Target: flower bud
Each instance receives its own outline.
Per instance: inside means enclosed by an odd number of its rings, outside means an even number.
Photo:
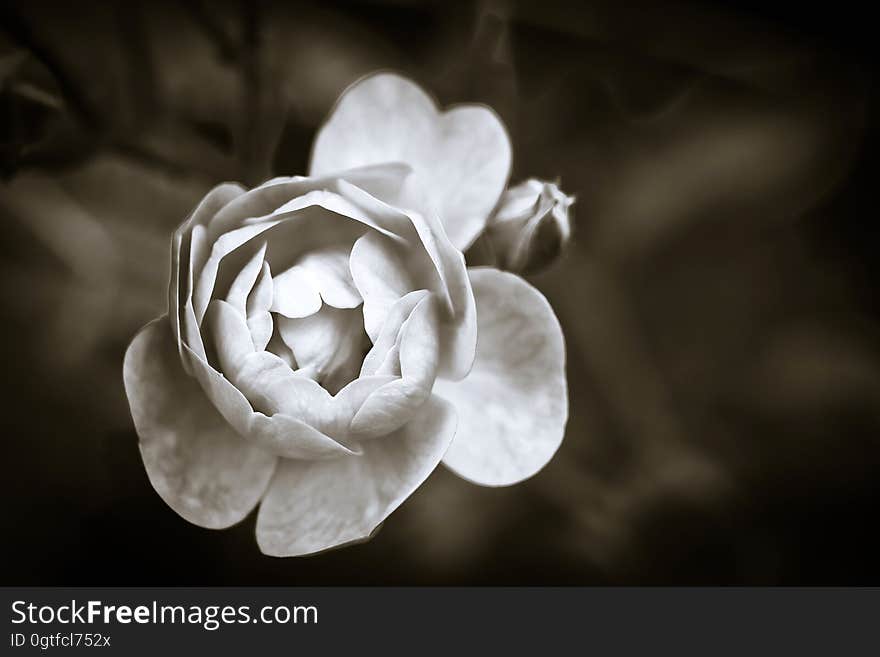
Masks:
[[[490,219],[485,235],[500,268],[517,273],[535,273],[549,266],[560,254],[570,235],[570,223],[569,208],[576,198],[563,194],[556,184],[532,178],[508,189],[502,197],[498,210]]]

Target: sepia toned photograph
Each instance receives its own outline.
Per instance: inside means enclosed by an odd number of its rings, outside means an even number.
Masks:
[[[29,0],[0,5],[0,308],[2,312],[5,513],[1,557],[5,586],[787,586],[878,585],[876,518],[880,495],[880,322],[877,295],[875,38],[866,15],[846,3],[823,8],[704,0],[602,1],[431,0],[64,2]]]

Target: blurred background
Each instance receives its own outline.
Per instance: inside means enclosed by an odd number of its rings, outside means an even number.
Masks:
[[[3,358],[3,500],[0,570],[3,584],[878,584],[876,521],[880,490],[880,338],[877,287],[875,26],[849,2],[810,8],[800,3],[483,1],[464,3],[375,0],[340,2],[28,2],[0,4],[0,346]],[[571,415],[565,440],[555,459],[534,479],[508,489],[480,489],[440,468],[367,544],[304,559],[277,560],[259,554],[254,538],[255,513],[231,530],[215,532],[190,525],[163,504],[144,473],[121,381],[122,354],[139,326],[164,311],[171,231],[208,189],[221,180],[247,181],[305,173],[314,132],[341,91],[361,74],[390,67],[417,79],[443,102],[489,102],[503,117],[515,145],[513,183],[530,176],[560,180],[563,191],[577,196],[573,242],[560,262],[530,281],[549,296],[567,339]]]

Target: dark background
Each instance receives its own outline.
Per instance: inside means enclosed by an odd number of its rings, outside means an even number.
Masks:
[[[877,504],[880,498],[880,339],[877,298],[875,25],[846,1],[812,8],[792,3],[548,2],[415,3],[406,1],[213,3],[191,2],[68,3],[32,1],[0,4],[0,173],[0,342],[2,346],[3,498],[0,580],[4,584],[878,584]],[[563,191],[577,195],[573,243],[556,267],[531,279],[556,309],[566,335],[571,412],[565,441],[551,465],[525,484],[505,489],[479,489],[440,468],[390,519],[370,543],[309,558],[280,560],[260,555],[254,537],[255,513],[233,529],[216,532],[189,525],[163,504],[144,474],[121,382],[122,354],[138,327],[164,310],[169,234],[204,192],[218,181],[305,173],[314,132],[344,86],[376,68],[394,68],[417,79],[443,102],[488,102],[502,115],[514,142],[513,183],[528,176],[561,178]]]

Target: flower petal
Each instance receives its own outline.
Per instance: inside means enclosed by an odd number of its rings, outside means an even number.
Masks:
[[[274,286],[270,267],[268,262],[262,262],[262,270],[258,279],[247,299],[246,305],[247,323],[251,333],[256,351],[264,350],[268,344],[273,334],[274,324],[270,310],[274,295]]]
[[[298,264],[309,272],[325,304],[342,309],[355,308],[361,304],[362,300],[354,284],[349,266],[349,261],[352,244],[346,244],[322,248],[310,252],[301,258]]]
[[[482,485],[499,486],[512,484],[534,475],[550,460],[562,441],[568,412],[564,338],[558,322],[547,300],[533,287],[515,275],[489,268],[475,268],[469,270],[477,307],[478,334],[476,359],[469,375],[460,382],[437,380],[434,389],[435,393],[453,403],[459,416],[459,431],[443,463],[464,478]]]
[[[411,172],[411,168],[403,163],[384,163],[379,165],[362,167],[328,176],[311,178],[299,177],[274,179],[247,192],[230,202],[213,217],[209,225],[209,238],[214,241],[222,234],[240,226],[247,219],[267,215],[292,199],[300,197],[312,191],[330,187],[340,177],[381,198],[396,198],[399,194],[405,179]]]
[[[407,319],[400,326],[398,341],[398,352],[400,377],[378,388],[368,396],[351,421],[350,430],[356,437],[363,439],[384,436],[408,422],[430,396],[437,372],[439,355],[438,316],[436,297],[429,294],[419,300]]]
[[[373,346],[364,358],[361,368],[360,376],[367,376],[375,374],[380,368],[391,350],[398,344],[401,328],[419,302],[430,293],[424,289],[411,292],[401,297],[391,306],[375,342]]]
[[[257,521],[257,539],[263,553],[272,556],[293,556],[309,554],[368,538],[376,527],[388,517],[435,469],[455,433],[455,412],[446,402],[432,397],[412,421],[393,434],[364,444],[362,455],[325,461],[282,460],[261,506]]]
[[[476,105],[460,105],[441,114],[433,99],[412,81],[391,73],[379,73],[357,81],[343,93],[314,143],[311,160],[311,175],[315,176],[366,165],[400,161],[411,166],[419,188],[425,192],[422,202],[437,208],[452,242],[464,251],[482,231],[507,182],[511,164],[511,145],[506,131],[498,116],[490,108]]]
[[[268,452],[288,458],[319,459],[332,458],[356,453],[333,439],[302,419],[283,412],[274,413],[270,417],[260,412],[255,412],[247,398],[231,382],[185,347],[192,371],[207,396],[230,425],[248,441]],[[309,379],[301,378],[302,382],[320,390],[319,386]]]
[[[268,312],[271,306],[274,295],[274,285],[270,266],[268,262],[262,262],[262,270],[256,284],[251,291],[247,299],[246,308],[246,315],[250,317]]]
[[[405,250],[398,244],[376,233],[371,232],[364,235],[355,242],[351,252],[350,267],[354,282],[363,300],[364,327],[372,342],[376,342],[386,318],[394,305],[399,299],[414,290],[438,286],[427,281],[423,276],[416,280],[413,269],[407,266],[405,259]]]
[[[376,223],[370,216],[335,192],[320,190],[313,190],[282,203],[268,214],[247,218],[241,226],[222,233],[212,245],[210,254],[199,273],[193,296],[196,317],[200,324],[211,298],[221,298],[265,241],[267,245],[266,259],[274,272],[286,272],[310,253],[332,247],[349,246],[371,228],[395,240],[395,235]],[[326,184],[336,183],[334,179]]]
[[[261,247],[256,251],[248,262],[238,273],[232,283],[226,296],[226,301],[243,315],[247,317],[247,299],[262,272],[266,250],[266,246],[264,242]]]
[[[192,301],[196,318],[200,325],[217,286],[218,275],[222,261],[230,254],[237,251],[244,245],[251,243],[254,239],[274,226],[275,224],[248,225],[221,235],[211,246],[210,256],[206,260],[200,271],[192,273],[196,277],[192,294]],[[232,283],[231,279],[237,276],[246,263],[253,258],[253,253],[246,253],[244,261],[239,264],[227,285]]]
[[[150,481],[163,500],[185,519],[202,527],[223,528],[242,520],[259,501],[272,475],[277,457],[244,441],[209,402],[198,383],[184,372],[168,319],[165,315],[147,325],[137,334],[126,352],[123,370],[124,383],[136,429],[140,439],[140,449]]]
[[[217,354],[225,376],[216,371],[212,366],[188,350],[191,368],[209,399],[240,435],[267,451],[289,458],[331,458],[353,452],[333,438],[343,433],[338,427],[346,426],[354,412],[347,409],[348,415],[337,418],[339,411],[332,404],[332,397],[312,379],[294,374],[282,359],[268,352],[254,350],[247,324],[237,311],[223,301],[216,300],[210,304],[206,317],[206,325],[213,336]]]
[[[355,309],[338,308],[324,304],[320,311],[308,317],[297,319],[282,317],[277,318],[279,332],[283,340],[291,350],[299,368],[333,394],[357,377],[362,361],[365,346],[369,345],[359,311]]]
[[[445,308],[441,315],[441,358],[437,375],[457,381],[467,375],[473,362],[476,342],[476,327],[475,306],[463,255],[450,241],[439,218],[431,212],[423,215],[413,212],[404,212],[390,206],[353,185],[339,181],[340,193],[348,200],[374,217],[384,217],[378,222],[403,240],[388,239],[381,235],[365,236],[351,253],[350,267],[357,287],[363,286],[371,301],[364,304],[364,320],[368,333],[374,341],[393,304],[402,290],[432,289],[442,297]]]
[[[274,294],[271,310],[285,317],[294,318],[308,317],[319,311],[322,305],[320,293],[312,278],[304,267],[295,265],[274,278]]]
[[[199,203],[190,215],[172,235],[172,252],[171,275],[169,290],[168,313],[181,358],[183,358],[183,351],[181,334],[186,332],[180,330],[181,311],[186,305],[192,293],[192,285],[195,274],[193,262],[197,261],[197,267],[201,268],[199,248],[203,245],[205,227],[216,213],[236,198],[246,192],[239,184],[224,183],[212,189]]]

